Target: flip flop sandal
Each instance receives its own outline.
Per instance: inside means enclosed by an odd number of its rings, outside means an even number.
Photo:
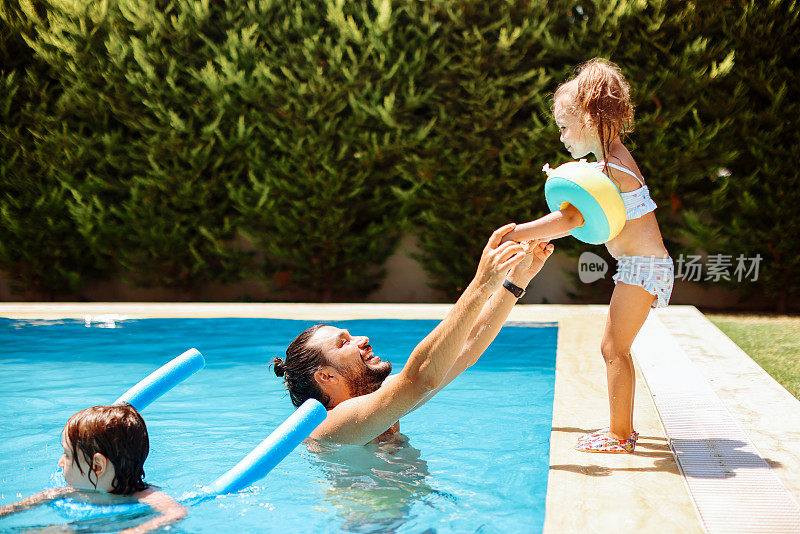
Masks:
[[[595,431],[585,434],[578,438],[579,443],[589,438],[602,434],[607,434],[610,430],[609,426]],[[638,441],[639,433],[635,431],[632,431],[629,439],[635,442]]]
[[[630,453],[634,452],[636,442],[632,439],[624,440],[618,440],[604,433],[599,433],[592,435],[586,435],[576,443],[575,449],[583,452],[592,453]]]

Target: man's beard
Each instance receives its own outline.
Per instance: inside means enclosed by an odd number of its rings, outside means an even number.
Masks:
[[[376,391],[390,374],[392,369],[391,363],[387,361],[382,363],[379,367],[375,368],[368,366],[356,370],[352,369],[348,369],[342,372],[347,381],[351,395],[354,397],[365,395]]]

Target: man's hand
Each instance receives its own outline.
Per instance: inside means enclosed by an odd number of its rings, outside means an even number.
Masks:
[[[509,270],[525,259],[526,255],[524,245],[511,241],[501,243],[503,237],[515,228],[516,223],[510,223],[494,231],[483,250],[475,277],[476,282],[480,288],[490,293],[494,292],[502,283]]]
[[[511,282],[520,287],[524,288],[528,285],[532,278],[536,276],[546,261],[550,256],[554,250],[554,246],[543,240],[535,240],[524,243],[526,250],[526,256],[510,270],[506,278]]]

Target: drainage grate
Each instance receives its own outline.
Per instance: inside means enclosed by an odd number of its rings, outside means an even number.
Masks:
[[[800,533],[800,507],[756,449],[752,442],[722,403],[716,394],[660,320],[651,314],[634,343],[633,351],[653,399],[688,489],[705,529],[711,533]]]

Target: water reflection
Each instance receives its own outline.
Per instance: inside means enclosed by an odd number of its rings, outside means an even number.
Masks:
[[[343,531],[357,533],[391,533],[414,524],[418,515],[411,509],[416,502],[436,508],[441,508],[440,504],[452,504],[457,498],[451,494],[434,489],[430,486],[431,478],[426,461],[421,458],[421,451],[412,446],[407,436],[397,432],[390,440],[364,446],[345,445],[308,440],[307,445],[313,464],[319,467],[326,478],[319,480],[325,501],[335,509],[342,522],[339,526]]]

